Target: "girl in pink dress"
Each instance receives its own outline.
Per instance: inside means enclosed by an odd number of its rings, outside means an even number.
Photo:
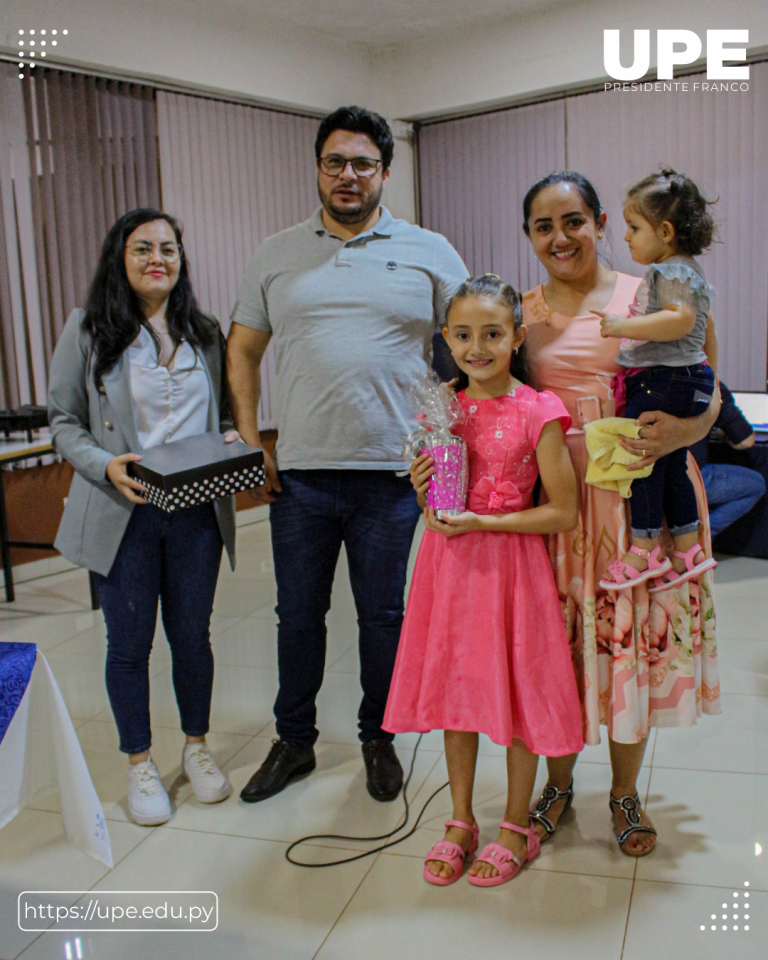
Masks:
[[[508,803],[497,841],[486,846],[469,871],[469,882],[488,887],[509,881],[539,853],[539,838],[528,817],[539,754],[561,756],[580,751],[583,745],[580,704],[556,586],[542,535],[573,529],[577,521],[577,484],[563,436],[572,422],[562,402],[550,392],[539,393],[525,384],[524,335],[519,295],[498,277],[488,275],[465,282],[449,303],[443,333],[461,373],[458,398],[466,417],[454,430],[466,441],[469,464],[468,513],[439,520],[432,509],[424,509],[425,532],[414,571],[383,727],[392,732],[443,730],[454,814],[444,840],[437,842],[427,855],[423,875],[430,884],[448,885],[461,877],[465,857],[477,848],[479,830],[471,807],[479,731],[508,748]],[[433,461],[423,455],[414,460],[410,474],[423,509]],[[533,489],[540,475],[547,502],[533,506]]]

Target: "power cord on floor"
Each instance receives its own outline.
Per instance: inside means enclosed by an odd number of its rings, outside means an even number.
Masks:
[[[403,798],[405,808],[403,822],[387,833],[379,836],[363,837],[355,837],[329,834],[312,835],[303,837],[293,842],[284,853],[288,862],[298,866],[309,868],[321,868],[353,862],[365,858],[402,842],[414,834],[427,808],[436,795],[448,786],[448,781],[435,790],[425,802],[412,828],[400,838],[346,858],[325,862],[306,863],[292,858],[291,853],[296,847],[314,840],[339,840],[357,842],[374,842],[380,840],[386,840],[405,828],[408,822],[410,814],[410,808],[407,793],[413,773],[417,753],[423,734],[419,736],[415,746],[408,774],[403,787]]]

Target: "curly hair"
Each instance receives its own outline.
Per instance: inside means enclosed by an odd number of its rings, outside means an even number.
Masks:
[[[485,274],[465,281],[452,296],[447,306],[445,316],[445,325],[447,326],[451,309],[460,300],[471,298],[488,297],[507,307],[511,314],[516,331],[522,324],[523,320],[520,296],[514,288],[495,274]],[[525,341],[518,349],[518,353],[512,353],[510,361],[510,374],[523,383],[528,383],[529,375]],[[457,381],[456,390],[466,389],[469,384],[468,376],[458,366],[454,361],[454,377]]]
[[[626,203],[633,207],[650,223],[657,228],[666,220],[674,227],[677,253],[691,256],[699,255],[716,240],[716,224],[707,207],[718,201],[709,201],[704,198],[695,182],[689,177],[670,168],[663,168],[660,173],[648,176],[631,187],[627,194]]]

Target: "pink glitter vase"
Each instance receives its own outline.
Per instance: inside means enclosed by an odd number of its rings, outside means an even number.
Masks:
[[[438,518],[445,516],[458,516],[465,511],[468,480],[468,471],[466,445],[460,437],[451,437],[449,441],[435,437],[435,443],[426,443],[422,451],[432,457],[434,470],[427,496],[427,505],[435,509]]]

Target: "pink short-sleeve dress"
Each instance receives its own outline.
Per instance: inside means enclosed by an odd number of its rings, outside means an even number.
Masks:
[[[621,743],[635,743],[646,737],[650,727],[693,726],[700,715],[721,713],[711,572],[706,573],[675,590],[649,596],[646,583],[627,592],[609,593],[597,585],[610,563],[628,549],[628,520],[625,503],[617,493],[601,490],[584,482],[588,460],[582,421],[615,414],[610,378],[620,369],[615,361],[620,340],[601,337],[599,318],[594,315],[571,317],[551,311],[540,285],[523,296],[523,317],[528,329],[526,345],[535,386],[555,393],[563,402],[574,422],[565,439],[580,483],[580,523],[575,532],[548,536],[548,546],[574,662],[584,717],[586,743],[600,743],[600,724],[606,724],[610,738]],[[641,279],[619,273],[607,312],[627,317]],[[701,526],[700,543],[707,556],[712,556],[705,489],[694,460],[689,455],[689,473],[696,491]]]
[[[540,534],[476,531],[452,537],[426,530],[417,556],[383,727],[391,733],[437,729],[482,732],[502,746],[520,739],[533,753],[556,756],[577,752],[583,748],[581,708],[558,596],[544,538]],[[553,394],[522,385],[501,398],[478,400],[458,394],[467,418],[456,430],[467,442],[469,466],[468,509],[478,514],[504,514],[530,508],[538,470],[535,451],[544,424],[559,419],[565,432],[572,422],[561,401]]]

